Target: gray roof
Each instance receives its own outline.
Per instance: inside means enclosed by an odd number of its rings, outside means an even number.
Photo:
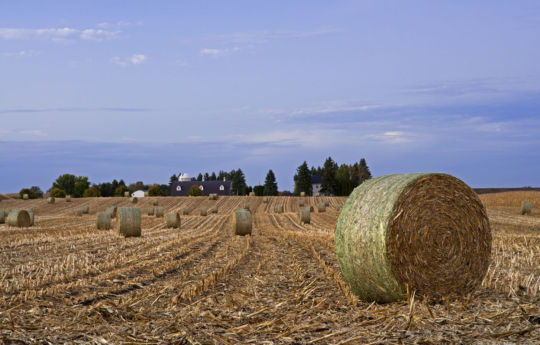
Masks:
[[[231,189],[232,181],[175,181],[172,185],[171,196],[187,196],[188,191],[190,190],[191,186],[196,185],[200,187],[204,195],[208,195],[214,193],[220,195],[230,195]]]
[[[313,184],[321,184],[322,182],[322,177],[319,175],[313,175],[311,178],[312,185]]]

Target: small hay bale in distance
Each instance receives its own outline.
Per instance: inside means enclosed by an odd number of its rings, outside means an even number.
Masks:
[[[244,205],[243,209],[247,210],[251,212],[250,205],[250,203],[249,202],[245,202]]]
[[[200,210],[200,216],[207,216],[207,208],[205,207],[201,207]]]
[[[97,229],[100,230],[110,230],[111,226],[111,218],[109,213],[107,212],[98,212],[97,215]]]
[[[10,226],[23,228],[24,227],[30,227],[31,225],[31,220],[30,216],[26,210],[11,210],[11,211],[8,215],[6,223]]]
[[[471,292],[480,284],[487,270],[490,259],[492,237],[487,214],[475,192],[463,182],[452,176],[439,173],[414,173],[383,176],[366,181],[354,190],[346,201],[338,220],[335,238],[336,253],[341,270],[352,291],[364,301],[391,302],[406,298],[407,286],[418,295],[438,299],[451,295],[463,295]]]
[[[127,207],[118,207],[117,222],[117,233],[125,237],[137,237],[141,236],[141,214],[139,208]]]
[[[138,198],[136,197],[131,197],[130,201],[132,204],[136,204],[138,202]]]
[[[87,205],[83,207],[82,210],[84,214],[89,214],[89,206]]]
[[[117,206],[111,206],[107,208],[105,212],[108,213],[111,219],[114,218],[116,218],[117,212]]]
[[[315,195],[316,197],[320,197],[320,192],[317,192]]]
[[[218,195],[216,193],[212,193],[210,194],[209,195],[209,200],[216,200],[218,199]]]
[[[310,224],[310,211],[309,209],[305,209],[300,211],[300,216],[299,218],[300,224]]]
[[[185,207],[186,208],[183,208],[182,214],[184,215],[188,215],[189,213],[189,208]]]
[[[283,213],[284,209],[283,205],[275,205],[274,210],[275,213]]]
[[[76,215],[80,217],[83,216],[84,212],[83,209],[79,209],[76,211]]]
[[[305,200],[303,199],[299,199],[298,204],[300,207],[306,206],[305,205]]]
[[[324,203],[324,204],[326,207],[330,206],[330,204],[329,200],[325,200]]]
[[[211,207],[208,211],[209,213],[216,214],[218,213],[218,207],[216,206]]]
[[[67,202],[71,202],[72,200],[71,201],[71,197],[72,196],[68,195],[65,197],[65,201]]]
[[[305,208],[307,209],[311,212],[314,212],[314,206],[311,205],[308,207]]]
[[[126,191],[125,193],[124,191],[124,197],[130,197],[130,192]]]
[[[326,211],[326,204],[323,202],[319,203],[318,204],[318,212],[321,213]]]
[[[27,194],[23,194],[23,198],[21,199],[25,200],[29,200],[29,195]]]
[[[522,202],[521,207],[521,215],[530,215],[531,213],[532,208],[532,204],[529,202]]]
[[[155,210],[155,216],[160,218],[164,216],[164,208],[162,207],[156,207]]]
[[[153,216],[154,214],[154,208],[148,208],[147,213],[148,216]]]
[[[232,229],[235,235],[239,235],[244,236],[252,233],[252,217],[251,212],[245,209],[239,209],[232,213],[231,218]]]
[[[50,204],[54,204],[55,202],[55,198],[53,197],[48,197],[47,199],[47,203]]]
[[[173,212],[175,213],[171,213],[167,214],[167,227],[170,228],[180,228],[181,221],[180,216],[177,212]]]
[[[27,209],[26,211],[28,212],[30,219],[30,226],[34,226],[34,213],[32,209]]]
[[[255,193],[254,192],[250,192],[249,195],[250,196],[255,196]]]
[[[305,195],[305,192],[300,192],[300,196],[303,197],[305,197],[306,193]]]
[[[268,203],[269,202],[269,198],[265,196],[264,198],[263,196],[263,203]]]
[[[153,198],[155,199],[152,199],[152,205],[154,206],[158,206],[159,204],[159,200],[157,198]]]

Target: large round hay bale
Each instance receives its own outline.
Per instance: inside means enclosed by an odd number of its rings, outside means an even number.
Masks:
[[[268,203],[269,202],[269,198],[267,197],[263,197],[263,203]]]
[[[7,215],[5,211],[4,210],[0,210],[0,224],[4,224],[7,217]]]
[[[47,199],[47,203],[50,204],[54,204],[55,202],[55,198],[53,197],[48,197]]]
[[[162,207],[156,207],[155,210],[155,215],[156,217],[160,217],[160,218],[164,216],[164,208]]]
[[[152,205],[154,206],[158,206],[159,204],[159,200],[157,198],[153,198],[155,199],[152,199]]]
[[[301,224],[310,224],[310,211],[309,209],[305,209],[300,211],[300,215],[299,220]]]
[[[303,199],[299,199],[298,203],[299,207],[301,207],[305,206],[305,200]]]
[[[71,201],[71,196],[69,195],[68,194],[65,198],[66,202],[71,202],[72,200]]]
[[[125,193],[124,191],[124,197],[130,197],[130,192],[126,191]]]
[[[183,208],[182,214],[184,215],[188,215],[189,213],[189,208],[185,207],[186,208]]]
[[[304,192],[300,192],[300,196],[303,197],[305,197],[306,193]]]
[[[125,207],[118,208],[117,221],[117,233],[125,237],[137,237],[141,236],[141,214],[139,208]]]
[[[153,216],[154,214],[154,208],[148,208],[147,213],[148,216]]]
[[[218,208],[215,204],[215,206],[211,207],[208,212],[213,214],[217,214],[218,212]]]
[[[23,194],[23,198],[21,199],[25,200],[29,200],[29,195],[27,194]]]
[[[80,217],[81,215],[82,217],[84,213],[83,209],[79,209],[76,211],[76,215]]]
[[[275,213],[282,213],[284,212],[284,208],[283,205],[275,205],[274,210]]]
[[[8,215],[6,223],[10,226],[17,227],[30,227],[31,225],[31,221],[30,216],[26,210],[12,210]]]
[[[34,226],[34,213],[32,209],[27,209],[26,211],[28,212],[30,219],[30,226]]]
[[[523,215],[527,214],[528,215],[532,214],[531,213],[532,206],[530,202],[522,202],[521,209],[521,214]]]
[[[117,212],[117,206],[111,206],[107,208],[105,212],[108,213],[111,219],[114,218],[116,218]]]
[[[82,210],[84,214],[89,214],[89,206],[87,205],[83,207]]]
[[[337,223],[335,246],[340,268],[352,291],[362,299],[367,301],[390,302],[405,298],[407,287],[418,295],[437,298],[453,294],[467,294],[480,284],[488,267],[491,249],[491,230],[486,212],[475,192],[460,180],[449,175],[436,173],[414,173],[389,175],[365,181],[351,193],[344,206]]]
[[[318,212],[321,213],[326,211],[326,204],[323,202],[319,203],[318,204]]]
[[[109,213],[107,212],[98,212],[97,215],[97,229],[100,230],[110,230],[111,226],[111,218]]]
[[[201,207],[200,210],[200,216],[207,216],[207,208],[205,207]]]
[[[167,214],[167,227],[170,228],[180,228],[181,221],[180,216],[177,212],[173,212],[175,213],[171,213]]]
[[[234,234],[243,236],[246,235],[251,235],[252,229],[252,215],[248,210],[244,209],[239,209],[232,213],[231,218],[232,229]]]
[[[132,204],[136,204],[138,202],[138,198],[136,197],[132,197],[130,200],[130,201]]]

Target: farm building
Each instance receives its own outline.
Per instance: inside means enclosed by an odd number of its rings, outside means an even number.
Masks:
[[[203,195],[208,195],[214,193],[220,195],[230,195],[231,189],[232,181],[188,181],[174,181],[172,185],[171,196],[187,196],[188,191],[190,190],[191,186],[196,185],[201,189]]]
[[[313,195],[316,195],[316,193],[320,192],[322,187],[322,177],[319,175],[313,175],[311,178]]]
[[[142,190],[138,190],[134,192],[131,195],[131,197],[143,197],[145,196],[145,192]]]

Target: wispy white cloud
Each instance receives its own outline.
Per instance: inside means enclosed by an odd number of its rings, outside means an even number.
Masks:
[[[59,41],[64,41],[70,39],[74,40],[78,39],[83,40],[100,41],[113,39],[117,38],[120,32],[118,31],[112,31],[100,29],[95,29],[91,28],[87,29],[78,29],[65,27],[63,28],[45,28],[39,29],[17,28],[0,28],[0,38],[7,40],[28,39]]]
[[[275,30],[268,30],[244,32],[232,33],[228,34],[208,35],[207,39],[219,41],[225,44],[254,45],[263,44],[272,41],[307,38],[335,34],[342,32],[343,30],[335,28],[330,28],[326,27],[313,30],[299,31]]]
[[[200,54],[204,56],[219,57],[232,54],[233,53],[237,52],[241,49],[238,47],[234,47],[230,48],[224,48],[220,49],[216,48],[205,48],[200,50]]]
[[[19,50],[21,51],[13,52],[6,52],[1,54],[2,56],[11,57],[16,57],[21,58],[32,57],[40,55],[40,53],[39,51],[31,50]]]
[[[48,134],[43,131],[38,129],[34,129],[32,130],[24,130],[18,131],[18,135],[19,134],[26,136],[34,136],[43,137],[48,136],[46,135]]]
[[[134,54],[130,57],[126,58],[121,58],[116,56],[111,59],[111,62],[119,66],[123,67],[127,67],[133,65],[139,65],[145,62],[148,58],[146,55],[142,54]]]

